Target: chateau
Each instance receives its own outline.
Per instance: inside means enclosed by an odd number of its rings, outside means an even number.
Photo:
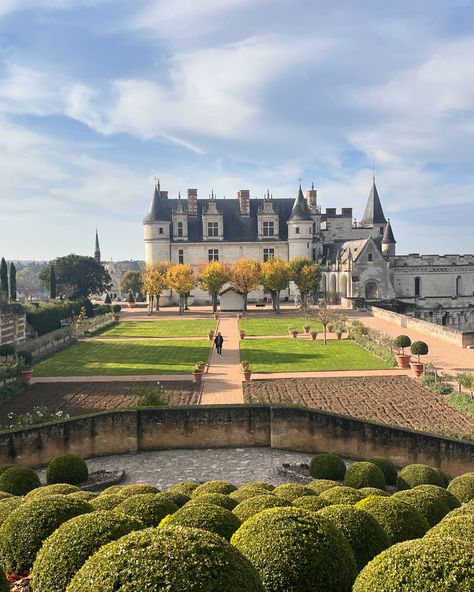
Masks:
[[[339,214],[335,208],[328,208],[322,213],[314,184],[304,195],[300,184],[296,198],[275,198],[269,193],[262,199],[251,198],[249,190],[240,190],[234,199],[217,198],[213,193],[206,199],[199,199],[197,189],[187,189],[187,198],[170,199],[157,182],[149,211],[143,220],[146,258],[147,263],[169,260],[194,266],[210,261],[234,262],[243,257],[263,261],[274,256],[288,261],[301,256],[310,257],[322,266],[323,274],[321,290],[333,297],[389,303],[423,319],[460,328],[474,327],[474,255],[397,255],[395,236],[390,222],[385,217],[374,178],[364,213],[360,222],[353,218],[352,208],[343,208]],[[195,303],[207,303],[210,296],[196,288],[193,293]],[[262,290],[249,294],[249,301],[262,300],[265,296]],[[292,299],[291,287],[285,297]]]

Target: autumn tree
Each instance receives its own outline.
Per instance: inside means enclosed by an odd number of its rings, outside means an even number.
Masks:
[[[132,294],[135,299],[138,297],[142,290],[142,280],[140,272],[131,270],[127,270],[124,274],[122,279],[120,283],[120,289],[122,294]]]
[[[271,293],[273,309],[278,313],[280,310],[280,291],[288,288],[290,277],[290,268],[288,263],[278,258],[271,258],[260,264],[260,282],[265,289]]]
[[[231,275],[229,266],[217,261],[213,261],[200,266],[199,271],[198,284],[201,289],[209,293],[212,299],[212,310],[214,314],[217,310],[217,303],[218,295],[225,283],[229,281]]]
[[[295,284],[301,296],[303,307],[307,307],[311,301],[316,299],[319,287],[321,276],[321,271],[319,266],[310,257],[298,257],[290,262],[291,275],[291,279]]]
[[[179,314],[183,314],[185,307],[185,300],[187,296],[196,284],[194,273],[190,265],[184,264],[177,264],[168,268],[166,275],[166,282],[168,287],[179,295]]]
[[[167,287],[166,273],[170,264],[167,262],[158,262],[160,263],[146,264],[144,270],[141,275],[141,287],[142,293],[148,297],[148,312],[149,316],[153,312],[154,304],[156,304],[156,310],[159,311],[159,299],[162,293]]]
[[[230,283],[236,291],[243,295],[244,302],[243,311],[247,312],[247,305],[248,293],[256,289],[260,284],[260,267],[259,263],[251,259],[241,259],[232,266],[231,272]]]

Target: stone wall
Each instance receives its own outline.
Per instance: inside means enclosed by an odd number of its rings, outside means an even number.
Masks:
[[[17,306],[21,310],[23,309],[18,305],[10,305],[0,305],[0,345],[5,344],[13,344],[17,345],[23,343],[26,337],[26,316],[22,311],[21,313],[16,311]]]
[[[87,458],[149,450],[188,448],[222,448],[267,447],[307,452],[330,451],[349,458],[366,459],[374,455],[382,455],[392,459],[399,466],[415,463],[426,463],[440,468],[452,477],[472,470],[474,443],[444,438],[406,429],[396,428],[305,408],[238,405],[174,408],[154,408],[129,411],[117,411],[67,420],[63,422],[40,427],[32,427],[10,432],[0,433],[0,464],[15,462],[37,467],[45,465],[56,456],[65,453],[75,453]]]

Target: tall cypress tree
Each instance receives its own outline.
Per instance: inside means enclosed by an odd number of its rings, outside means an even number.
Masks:
[[[4,258],[2,257],[0,265],[0,292],[4,292],[5,294],[5,298],[8,298],[8,271],[7,264]]]
[[[56,299],[57,295],[57,287],[56,276],[55,272],[54,265],[51,264],[50,271],[49,280],[50,294],[50,298],[52,299]]]
[[[13,302],[17,300],[17,291],[16,272],[16,268],[13,262],[10,265],[10,270],[9,274],[10,278],[9,286],[10,300]]]

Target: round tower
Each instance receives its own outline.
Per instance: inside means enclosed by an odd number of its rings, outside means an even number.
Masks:
[[[313,222],[300,184],[297,198],[296,198],[287,223],[288,227],[288,257],[290,261],[298,257],[311,257],[311,251],[313,239]]]
[[[391,226],[390,219],[388,219],[384,232],[381,249],[382,253],[385,257],[395,257],[396,251],[396,242]]]
[[[159,179],[155,186],[154,194],[149,211],[143,220],[144,230],[145,252],[145,260],[147,264],[162,261],[170,260],[170,241],[171,209],[167,197],[167,193],[160,190]]]

